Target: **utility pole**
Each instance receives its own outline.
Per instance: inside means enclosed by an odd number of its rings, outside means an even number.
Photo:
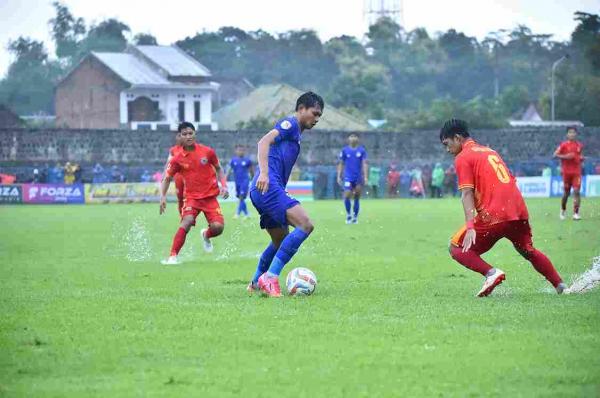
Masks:
[[[565,60],[569,58],[569,54],[566,54],[553,63],[551,73],[551,120],[555,122],[555,71],[559,64]]]

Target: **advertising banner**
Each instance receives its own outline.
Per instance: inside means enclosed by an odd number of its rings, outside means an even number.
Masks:
[[[90,184],[85,184],[85,199],[86,203],[121,203],[144,202],[159,202],[160,196],[160,183],[150,182],[148,183],[112,183]],[[176,201],[175,186],[173,182],[168,192],[167,201]]]
[[[585,196],[592,197],[596,197],[600,196],[600,175],[588,175],[585,179],[585,191],[582,186],[582,192],[584,192]]]
[[[524,197],[546,197],[544,198],[550,197],[551,181],[549,177],[517,177],[517,184],[519,189]]]
[[[23,202],[33,204],[83,204],[85,199],[84,192],[84,184],[73,184],[69,185],[65,184],[23,184]]]
[[[22,193],[22,188],[20,185],[10,184],[5,185],[0,185],[0,204],[18,204],[22,203],[23,198]]]
[[[129,203],[158,202],[160,198],[160,183],[113,183],[91,184],[85,184],[85,203]],[[313,201],[313,185],[312,181],[290,181],[286,189],[290,195],[301,201]],[[232,202],[237,201],[235,194],[235,186],[234,182],[228,182],[228,188],[230,196],[227,200],[219,199],[222,202]],[[168,193],[167,200],[171,202],[176,201],[175,186],[171,183]]]

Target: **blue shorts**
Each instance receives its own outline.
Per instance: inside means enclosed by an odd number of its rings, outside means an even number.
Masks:
[[[248,181],[240,183],[237,182],[235,183],[236,197],[241,199],[245,199],[248,195],[249,183]]]
[[[354,190],[357,186],[361,186],[363,182],[359,182],[359,179],[345,179],[344,182],[343,187],[344,191],[350,191]]]
[[[260,215],[260,225],[261,229],[287,228],[288,224],[286,214],[287,210],[299,204],[299,201],[289,196],[285,190],[278,186],[270,186],[268,192],[264,194],[260,193],[255,187],[250,190],[250,198],[253,205]]]

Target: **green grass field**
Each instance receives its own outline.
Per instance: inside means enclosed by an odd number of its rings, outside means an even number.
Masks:
[[[283,273],[295,266],[311,267],[320,279],[316,294],[307,298],[268,299],[248,296],[245,287],[268,236],[257,227],[257,218],[242,220],[227,219],[226,234],[216,240],[213,255],[202,253],[198,227],[192,230],[182,256],[185,264],[175,267],[160,266],[159,260],[166,256],[178,221],[172,204],[165,216],[158,217],[158,205],[129,205],[0,207],[1,234],[0,245],[0,396],[44,397],[287,396],[508,396],[600,396],[600,288],[587,294],[560,296],[504,240],[484,257],[507,272],[507,281],[488,298],[474,299],[482,278],[451,260],[446,250],[449,237],[462,223],[460,200],[436,200],[363,201],[361,224],[345,226],[341,202],[326,201],[305,204],[317,229]],[[593,257],[600,255],[600,199],[583,200],[582,222],[558,221],[558,200],[528,200],[536,246],[548,254],[567,281],[591,266]],[[223,211],[231,215],[234,206],[226,205]]]

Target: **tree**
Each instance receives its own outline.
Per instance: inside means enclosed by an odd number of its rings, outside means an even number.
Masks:
[[[79,43],[77,53],[73,63],[76,63],[92,51],[107,52],[121,52],[127,47],[127,41],[124,32],[129,32],[130,28],[125,24],[113,18],[101,22],[97,25],[91,27],[88,32],[87,36]]]
[[[43,43],[29,38],[19,37],[18,39],[10,42],[8,48],[15,57],[15,61],[10,65],[6,78],[0,81],[0,103],[6,104],[19,114],[28,114],[42,112],[50,114],[53,112],[53,97],[54,85],[61,71],[59,65],[48,60],[48,55]]]
[[[77,52],[77,45],[86,32],[85,21],[81,18],[75,18],[71,13],[68,7],[57,1],[52,3],[56,12],[56,16],[49,21],[51,28],[52,36],[56,45],[56,55],[60,58],[73,57]]]
[[[139,33],[133,38],[134,44],[139,45],[156,45],[158,44],[156,38],[152,35],[148,33]]]

